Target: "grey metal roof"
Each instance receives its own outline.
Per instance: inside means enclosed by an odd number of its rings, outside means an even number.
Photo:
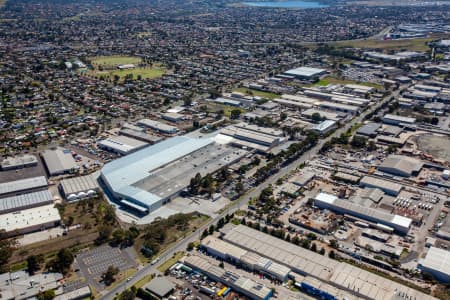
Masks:
[[[135,199],[143,204],[150,206],[161,199],[158,195],[153,194],[145,190],[132,185],[152,175],[152,171],[181,158],[210,144],[214,143],[214,139],[196,139],[185,137],[174,137],[121,158],[106,164],[101,171],[102,177],[106,182],[112,191],[126,198]]]
[[[46,150],[40,154],[44,160],[48,170],[51,176],[52,175],[67,172],[78,167],[69,150],[59,148],[55,150]]]
[[[47,180],[45,176],[38,176],[40,177],[36,177],[24,179],[13,181],[2,183],[0,185],[0,195],[12,193],[35,188],[39,188],[48,186]]]
[[[145,285],[144,289],[145,289],[156,295],[160,297],[163,297],[170,293],[175,287],[175,285],[164,277],[156,277],[146,285]]]
[[[381,124],[372,122],[372,123],[365,124],[365,125],[360,128],[356,131],[357,134],[369,136],[376,135],[378,130],[381,126]]]
[[[74,194],[81,192],[85,192],[89,190],[99,190],[99,185],[97,181],[99,174],[98,172],[84,176],[75,177],[61,180],[60,184],[62,188],[65,195]]]
[[[430,247],[430,248],[426,256],[420,263],[423,267],[433,270],[434,270],[447,275],[448,276],[450,276],[450,252],[446,250],[435,247]]]
[[[399,294],[406,296],[410,299],[419,299],[427,300],[436,298],[367,271],[356,267],[346,263],[336,261],[259,231],[242,225],[238,225],[232,229],[225,235],[224,240],[228,241],[236,245],[240,245],[244,248],[252,248],[257,253],[291,267],[294,271],[301,270],[305,273],[343,290],[352,290],[352,293],[358,293],[369,299],[393,299],[392,296]]]
[[[22,156],[11,157],[4,159],[1,163],[1,167],[2,169],[9,168],[25,166],[35,164],[39,163],[38,162],[36,156],[27,154],[26,154]]]
[[[53,202],[53,198],[51,194],[48,190],[43,191],[34,192],[11,197],[4,198],[0,199],[0,213],[15,211],[19,210],[23,208],[28,208],[48,204]]]
[[[423,165],[423,162],[417,159],[411,157],[400,155],[391,155],[377,168],[381,171],[390,173],[393,171],[401,172],[407,175],[411,176],[413,172],[419,172]]]

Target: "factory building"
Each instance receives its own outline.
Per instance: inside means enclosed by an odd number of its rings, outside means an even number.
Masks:
[[[28,191],[41,190],[48,187],[47,179],[43,176],[36,177],[28,178],[8,182],[0,183],[0,197],[10,196],[23,193]]]
[[[326,74],[327,70],[323,69],[308,67],[301,67],[293,69],[284,72],[284,75],[291,76],[298,79],[303,80],[307,80],[311,81],[316,80],[321,76]]]
[[[23,271],[12,272],[8,272],[0,274],[0,289],[2,298],[0,299],[11,300],[38,299],[38,297],[43,291],[54,290],[56,294],[62,293],[63,287],[61,282],[64,278],[63,274],[59,273],[53,273],[47,272],[31,275],[27,272],[22,270]]]
[[[197,139],[184,136],[178,136],[166,140],[138,151],[106,164],[101,171],[101,178],[108,193],[112,195],[114,200],[140,213],[148,213],[157,209],[170,200],[189,185],[191,179],[198,173],[203,176],[235,162],[244,156],[247,152],[243,150],[232,148],[222,144],[216,143],[214,138]]]
[[[410,125],[414,124],[416,121],[416,119],[411,117],[407,117],[390,114],[386,114],[382,119],[383,123],[393,125],[407,124]]]
[[[211,264],[206,260],[198,256],[193,255],[185,257],[184,264],[203,273],[214,280],[223,284],[251,299],[258,300],[268,300],[272,295],[272,290],[264,285],[256,282],[250,279],[240,275]]]
[[[149,145],[147,142],[145,142],[125,136],[112,136],[108,138],[101,141],[97,144],[99,148],[108,151],[120,154],[125,155],[132,153]]]
[[[42,191],[34,192],[3,198],[0,199],[0,214],[2,214],[19,211],[25,209],[37,207],[53,203],[53,198],[51,194],[47,189]]]
[[[148,119],[141,119],[136,123],[140,126],[152,129],[153,130],[167,134],[173,134],[179,131],[177,127],[165,124],[165,123],[160,122]]]
[[[372,138],[376,137],[381,126],[381,124],[379,123],[372,122],[367,124],[366,124],[359,128],[356,132],[357,136],[358,135],[366,136]]]
[[[10,170],[19,169],[29,167],[37,166],[38,162],[37,157],[33,155],[26,154],[22,156],[12,157],[11,157],[4,159],[1,163],[1,170],[5,171]]]
[[[294,272],[306,277],[296,281],[300,283],[304,282],[309,285],[309,288],[315,288],[314,295],[329,295],[323,299],[355,299],[359,298],[368,299],[411,299],[430,300],[436,298],[390,280],[386,278],[351,265],[344,262],[340,262],[321,255],[288,242],[243,225],[238,225],[226,231],[223,237],[225,241],[244,249],[254,252],[262,256],[289,267]],[[339,293],[346,293],[351,295],[348,298]],[[308,289],[311,293],[314,290]]]
[[[5,231],[6,236],[10,237],[18,235],[25,234],[46,229],[55,227],[59,225],[61,220],[58,210],[51,204],[47,205],[36,207],[15,212],[12,212],[0,215],[0,229]]]
[[[169,121],[170,122],[176,123],[181,121],[184,120],[185,116],[181,114],[177,113],[174,113],[168,112],[161,115],[161,117],[165,120]]]
[[[430,247],[430,248],[424,259],[420,260],[418,267],[424,272],[431,274],[434,278],[440,282],[445,283],[450,283],[450,252],[446,250],[435,247]]]
[[[230,138],[231,143],[242,147],[246,147],[257,150],[263,152],[267,152],[274,147],[280,144],[284,140],[282,131],[270,128],[262,127],[245,123],[241,123],[229,126],[221,130],[220,134]]]
[[[381,224],[393,228],[397,233],[405,235],[407,234],[411,226],[412,220],[408,218],[399,215],[395,215],[372,208],[363,206],[344,200],[339,199],[334,195],[323,193],[319,193],[314,198],[314,205],[322,209],[327,209],[342,214],[346,214],[372,222]]]
[[[164,139],[163,138],[155,135],[149,134],[143,131],[138,131],[130,129],[124,128],[122,128],[119,132],[120,135],[132,138],[141,141],[151,144],[154,144],[159,142]],[[141,129],[145,130],[142,128],[141,128]]]
[[[248,251],[236,246],[211,236],[209,236],[201,241],[201,246],[209,253],[214,256],[230,262],[234,264],[239,264],[244,266],[251,271],[257,271],[270,277],[284,282],[288,279],[290,268],[279,264],[261,256],[253,252]]]
[[[316,132],[321,135],[325,135],[331,131],[337,128],[338,126],[336,122],[331,120],[326,120],[312,127],[312,130]]]
[[[402,176],[404,177],[417,176],[423,166],[423,162],[417,159],[411,157],[399,155],[391,155],[386,158],[382,164],[378,166],[378,170],[387,173],[394,175]]]
[[[392,196],[396,196],[399,194],[403,187],[402,185],[389,181],[370,176],[364,176],[360,181],[359,183],[361,187],[368,188],[378,188],[383,191],[387,194]]]
[[[66,200],[70,201],[88,198],[97,196],[101,191],[100,187],[98,183],[99,172],[95,172],[95,173],[83,176],[80,176],[61,180],[59,186],[61,193]]]
[[[45,163],[48,172],[50,176],[55,176],[64,174],[71,173],[79,169],[79,167],[72,156],[71,151],[65,149],[59,148],[55,150],[46,150],[41,153],[41,155]]]

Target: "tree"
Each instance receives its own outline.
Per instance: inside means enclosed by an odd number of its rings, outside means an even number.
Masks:
[[[235,109],[231,110],[230,114],[230,118],[233,119],[238,119],[240,117],[241,113],[242,112],[238,109]]]
[[[216,226],[212,225],[210,226],[208,231],[210,235],[214,233],[215,227]]]
[[[334,251],[332,249],[329,253],[329,258],[334,259],[336,259],[336,255]]]
[[[330,239],[330,247],[335,248],[333,249],[338,249],[339,245],[338,241],[336,239],[332,239],[331,241]]]
[[[377,150],[377,147],[375,142],[371,140],[371,142],[370,140],[367,144],[367,150],[369,151],[373,151]]]
[[[131,287],[133,288],[129,289],[128,289],[123,292],[119,295],[118,300],[132,300],[136,298],[136,292],[137,292],[136,288]]]
[[[109,286],[111,284],[115,281],[115,274],[116,276],[119,272],[119,269],[113,266],[109,266],[107,270],[102,274],[102,278],[104,283]]]
[[[325,255],[326,252],[324,248],[322,247],[319,252],[319,254],[324,255]]]
[[[220,269],[221,268],[224,268],[224,264],[222,260],[219,264]]]
[[[357,135],[355,135],[352,140],[351,143],[352,146],[356,148],[362,148],[366,147],[367,139],[367,138]]]
[[[202,234],[201,237],[201,239],[203,239],[209,235],[207,234],[209,234],[207,229],[205,229]]]
[[[9,259],[12,255],[15,244],[15,241],[10,239],[10,240],[6,239],[5,231],[4,230],[0,230],[0,272],[6,272],[7,268],[6,270],[7,264]]]
[[[99,234],[98,238],[96,239],[96,243],[100,244],[108,240],[112,233],[112,227],[108,225],[103,225],[98,228]]]
[[[187,250],[188,251],[192,251],[194,248],[195,244],[193,242],[189,242],[191,243],[188,243],[186,251]]]
[[[322,118],[320,114],[320,113],[316,112],[312,114],[311,119],[314,121],[312,122],[319,123],[321,120],[322,122]]]
[[[48,291],[41,292],[37,295],[37,299],[40,300],[50,300],[54,298],[55,296],[55,291],[53,290],[46,290]]]
[[[317,252],[317,247],[315,243],[312,243],[310,250],[316,252]]]
[[[69,248],[63,248],[57,253],[56,258],[52,261],[51,261],[49,265],[49,269],[60,272],[64,274],[65,274],[69,271],[74,260],[74,256],[72,252]]]
[[[119,228],[112,233],[113,241],[114,244],[118,245],[122,244],[125,239],[125,231]]]
[[[32,275],[41,268],[40,267],[40,266],[43,261],[43,257],[42,256],[38,256],[33,255],[29,256],[28,256],[26,260],[27,260],[27,269],[29,274]]]

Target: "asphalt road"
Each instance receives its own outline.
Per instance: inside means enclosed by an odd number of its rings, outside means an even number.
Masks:
[[[181,251],[185,251],[189,243],[198,240],[203,231],[223,217],[227,214],[232,213],[248,203],[253,198],[257,197],[263,189],[274,183],[280,178],[288,174],[299,165],[309,160],[318,153],[324,143],[334,137],[338,136],[346,131],[354,125],[354,124],[362,122],[365,116],[376,109],[384,103],[388,101],[391,96],[397,97],[401,88],[400,88],[387,96],[363,113],[341,127],[328,137],[319,141],[318,144],[303,154],[300,158],[281,169],[275,174],[253,189],[247,192],[247,194],[239,200],[237,200],[235,204],[204,225],[199,228],[194,232],[164,252],[160,257],[160,262],[153,265],[148,265],[141,269],[127,281],[120,284],[106,294],[101,297],[101,299],[112,300],[116,295],[121,293],[127,288],[135,284],[148,274],[155,273],[159,273],[157,267],[166,260],[173,256],[174,253]]]

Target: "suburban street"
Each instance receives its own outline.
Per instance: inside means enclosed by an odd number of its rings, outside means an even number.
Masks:
[[[118,294],[124,291],[127,287],[131,287],[148,274],[154,273],[158,273],[157,266],[173,256],[174,253],[181,251],[185,251],[188,244],[199,239],[202,232],[212,224],[215,224],[218,220],[226,215],[234,212],[244,206],[253,198],[258,197],[262,190],[274,183],[280,178],[288,174],[302,163],[306,162],[316,155],[325,143],[333,138],[338,136],[346,131],[354,125],[363,121],[365,116],[378,108],[389,100],[392,96],[397,97],[400,92],[401,88],[400,88],[386,96],[379,102],[338,129],[332,134],[326,138],[319,141],[318,144],[303,154],[300,158],[281,169],[275,174],[256,187],[250,190],[233,205],[221,213],[215,218],[203,225],[190,235],[165,251],[160,257],[160,263],[146,266],[140,270],[132,277],[127,281],[122,282],[106,294],[102,296],[102,299],[111,300]]]

